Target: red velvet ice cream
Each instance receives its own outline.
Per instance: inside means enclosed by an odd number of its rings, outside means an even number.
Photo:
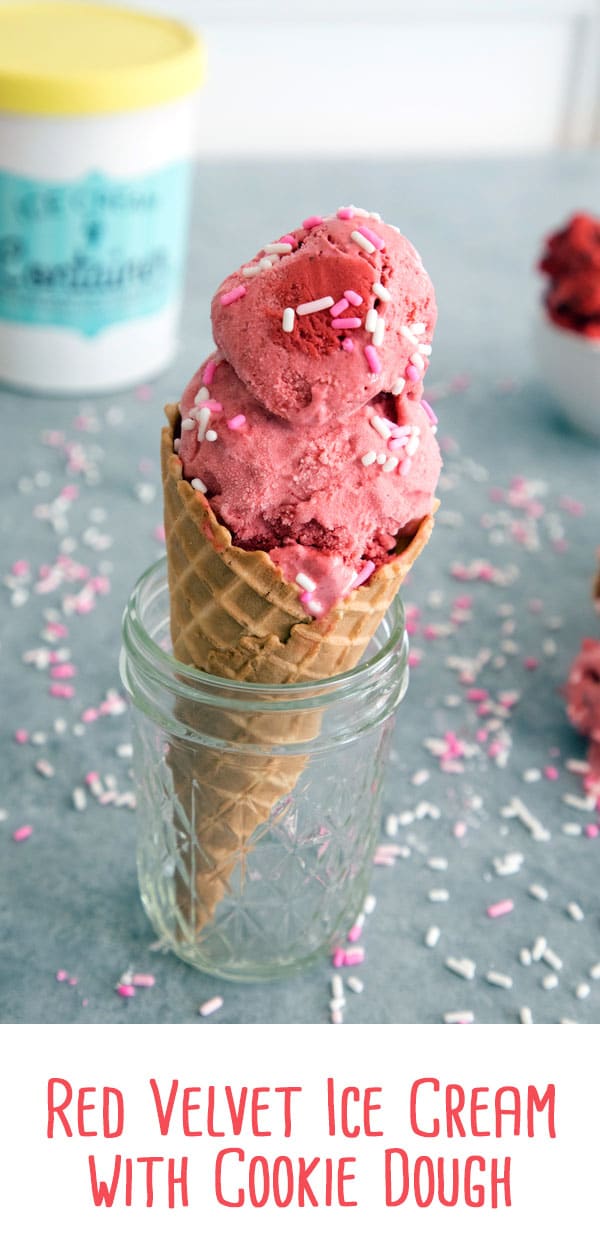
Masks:
[[[299,583],[307,610],[318,617],[393,555],[398,536],[414,534],[420,521],[432,510],[441,461],[435,436],[436,418],[421,397],[436,315],[433,287],[413,246],[396,230],[364,212],[348,208],[326,219],[317,217],[268,246],[224,281],[212,301],[212,322],[218,350],[195,374],[181,398],[182,429],[178,449],[185,477],[206,494],[211,506],[241,549],[267,551],[289,582]]]
[[[600,220],[586,213],[574,214],[564,227],[547,238],[544,252],[539,264],[540,270],[550,278],[544,299],[548,314],[555,323],[589,338],[600,338]]]
[[[590,638],[583,640],[580,651],[572,664],[565,689],[568,717],[579,732],[589,738],[590,742],[588,750],[589,772],[584,781],[586,789],[591,795],[597,795],[600,801],[600,641]]]

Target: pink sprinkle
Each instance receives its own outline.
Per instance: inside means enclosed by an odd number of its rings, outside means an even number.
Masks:
[[[489,696],[489,692],[485,689],[479,688],[470,688],[467,692],[467,700],[477,702],[487,700]]]
[[[375,246],[379,250],[385,250],[385,241],[369,227],[361,225],[360,230],[361,234]]]
[[[313,592],[308,591],[304,590],[299,596],[300,600],[304,605],[308,605],[312,602]]]
[[[229,430],[238,430],[246,424],[246,419],[245,414],[239,413],[226,422]]]
[[[90,785],[99,781],[100,777],[97,771],[91,771],[85,774],[85,782]]]
[[[67,980],[68,984],[73,987],[77,985],[78,981],[77,977],[75,977],[69,976]]]
[[[302,222],[302,228],[309,230],[323,223],[322,217],[314,215],[309,217]]]
[[[538,668],[540,663],[538,658],[532,657],[526,657],[523,663],[526,670],[532,671]]]
[[[13,833],[13,840],[18,843],[25,841],[30,837],[33,831],[33,827],[30,825],[23,825],[15,830]]]
[[[408,441],[408,437],[394,437],[388,441],[388,448],[392,451],[396,451],[401,449],[407,445]]]
[[[512,912],[514,905],[513,901],[508,898],[497,903],[488,906],[486,912],[489,918],[493,918],[500,917]]]
[[[57,679],[70,678],[75,676],[77,672],[76,666],[70,663],[53,665],[50,671],[51,677]]]
[[[371,373],[377,375],[381,373],[381,362],[376,350],[371,344],[364,347],[364,353]]]
[[[349,302],[346,298],[342,298],[332,307],[330,311],[330,315],[335,318],[342,314],[343,311],[347,310],[349,306]]]
[[[16,576],[23,576],[29,573],[29,562],[23,559],[14,562],[12,566],[12,573]]]
[[[53,622],[52,621],[47,623],[47,629],[55,638],[63,638],[68,637],[68,629],[63,623]]]
[[[339,968],[344,965],[345,957],[345,951],[341,948],[337,948],[334,952],[332,958],[332,964],[334,968]]]
[[[338,219],[343,220],[351,220],[354,216],[354,211],[352,207],[341,207],[337,212]]]
[[[149,401],[153,395],[152,387],[148,384],[142,384],[136,388],[135,392],[138,399],[142,401]]]
[[[408,659],[408,663],[411,668],[415,668],[419,666],[422,660],[422,656],[421,652],[417,649],[412,649],[409,653]]]
[[[244,284],[240,284],[227,292],[221,295],[220,301],[222,306],[227,306],[246,295],[246,287]]]
[[[76,500],[79,496],[79,488],[74,485],[67,485],[59,492],[59,497],[71,501]]]
[[[365,950],[361,947],[355,947],[355,948],[344,951],[344,960],[343,965],[348,966],[352,966],[359,965],[364,962],[365,956]]]
[[[71,699],[75,694],[75,690],[73,686],[66,684],[54,683],[49,686],[49,694],[55,698]]]
[[[420,379],[420,374],[416,366],[412,364],[408,364],[405,374],[406,378],[410,381],[414,383]]]
[[[165,529],[163,524],[159,523],[155,528],[153,532],[153,536],[156,541],[163,543],[166,541]]]
[[[421,399],[421,405],[429,419],[431,424],[437,426],[439,422],[435,412],[428,402],[424,399]]]
[[[375,562],[368,560],[353,580],[349,588],[351,590],[356,589],[367,581],[375,570]]]
[[[27,743],[29,738],[28,731],[22,728],[20,728],[15,731],[14,736],[15,742],[21,745]]]
[[[600,829],[596,823],[590,823],[585,826],[585,833],[588,838],[596,838],[600,833]]]
[[[153,987],[155,983],[155,978],[153,974],[137,973],[132,976],[132,984],[136,987]]]
[[[287,234],[279,238],[280,243],[290,244],[294,248],[297,244],[296,238],[292,234]]]
[[[543,770],[544,777],[549,780],[556,781],[559,777],[559,773],[558,769],[554,766],[546,766]]]
[[[131,984],[120,984],[116,986],[116,991],[121,997],[128,998],[135,996],[135,987]]]
[[[88,724],[97,720],[99,716],[99,711],[94,708],[88,708],[82,713],[81,718],[82,722]]]
[[[350,337],[345,337],[342,341],[341,345],[343,350],[347,352],[352,352],[354,349],[354,342]]]
[[[203,384],[208,387],[212,384],[216,370],[217,364],[215,359],[210,359],[205,368],[203,373],[202,380]]]
[[[461,820],[457,822],[454,826],[453,831],[455,838],[460,839],[464,837],[467,830],[467,826],[465,822]]]
[[[412,466],[412,460],[410,457],[403,460],[399,467],[400,475],[404,476],[408,476],[411,470]]]
[[[200,404],[205,407],[212,412],[219,412],[223,409],[221,403],[214,399],[209,399]]]
[[[362,305],[363,298],[356,291],[352,290],[344,290],[344,296],[352,306],[357,306]]]
[[[65,982],[68,978],[68,972],[61,969],[56,974],[56,980],[59,982]]]
[[[362,320],[354,317],[348,317],[346,318],[339,318],[331,320],[331,327],[335,329],[355,329],[361,327]]]
[[[362,934],[363,927],[361,923],[357,923],[349,930],[347,938],[349,942],[354,943],[359,940]]]

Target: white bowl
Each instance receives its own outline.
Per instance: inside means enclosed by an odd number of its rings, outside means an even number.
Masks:
[[[554,324],[542,309],[537,316],[534,341],[538,368],[543,382],[562,411],[575,426],[600,439],[600,339],[590,339]]]

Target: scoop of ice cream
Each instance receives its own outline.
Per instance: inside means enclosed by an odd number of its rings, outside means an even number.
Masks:
[[[578,731],[589,738],[588,755],[589,770],[584,777],[584,786],[587,793],[600,799],[600,640],[589,638],[583,640],[580,651],[573,661],[565,688],[568,717]]]
[[[293,422],[322,422],[333,414],[340,420],[381,392],[404,392],[419,399],[437,315],[433,287],[414,246],[396,229],[383,223],[378,215],[348,207],[327,218],[314,217],[266,247],[222,282],[214,297],[211,312],[215,343],[257,401],[265,408]]]
[[[564,227],[547,238],[539,269],[551,278],[544,299],[548,313],[555,323],[591,338],[600,338],[600,220],[588,214],[580,213],[574,215]]]
[[[309,612],[321,616],[359,580],[364,580],[394,552],[398,535],[413,534],[418,524],[430,511],[442,461],[434,434],[436,419],[428,405],[404,395],[381,393],[340,420],[335,414],[316,417],[310,426],[301,428],[261,406],[227,361],[209,360],[192,378],[181,398],[182,429],[178,449],[186,479],[205,493],[216,515],[229,529],[235,544],[247,550],[267,550],[288,581],[299,583]]]

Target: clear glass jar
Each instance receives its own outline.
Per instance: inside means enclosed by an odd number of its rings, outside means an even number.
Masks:
[[[349,672],[322,681],[270,687],[220,678],[179,663],[169,652],[169,597],[166,562],[162,559],[143,575],[131,595],[123,620],[122,680],[133,703],[134,765],[138,802],[138,875],[143,906],[160,938],[180,957],[207,973],[240,980],[270,979],[298,969],[343,941],[364,901],[378,829],[380,790],[385,757],[396,709],[408,685],[408,650],[402,602],[397,598],[382,623],[363,662]]]

